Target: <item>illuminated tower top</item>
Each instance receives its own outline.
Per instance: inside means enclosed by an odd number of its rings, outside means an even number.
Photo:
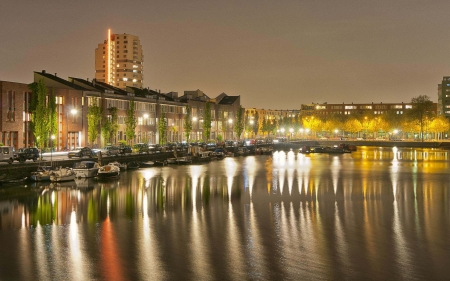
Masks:
[[[107,39],[101,44],[99,44],[95,51],[95,77],[97,81],[104,82],[116,87],[124,89],[128,86],[143,88],[143,60],[144,58],[141,44],[138,36],[127,34],[111,34],[111,30],[109,28]]]

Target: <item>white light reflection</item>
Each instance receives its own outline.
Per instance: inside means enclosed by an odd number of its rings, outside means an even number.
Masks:
[[[397,147],[393,147],[393,157],[391,169],[391,179],[393,191],[394,200],[396,201],[397,199],[397,190],[398,178],[399,162],[397,157],[398,155],[398,149]]]
[[[48,260],[46,249],[45,240],[46,242],[45,236],[43,233],[44,230],[41,226],[39,220],[37,223],[35,233],[35,239],[34,244],[36,249],[34,252],[35,256],[34,259],[36,263],[37,272],[37,276],[32,279],[43,280],[51,280],[48,269],[49,269]]]
[[[70,270],[72,274],[72,280],[87,280],[89,275],[86,271],[87,267],[82,264],[83,259],[81,251],[78,225],[76,219],[76,212],[73,210],[70,217],[70,226],[69,233],[70,241],[69,239],[70,259],[71,259],[70,264]]]
[[[230,201],[231,199],[231,195],[233,180],[237,167],[237,165],[234,159],[228,157],[224,159],[225,161],[225,167],[226,171],[227,181],[228,195]]]
[[[247,182],[249,190],[250,201],[252,198],[252,194],[254,182],[254,180],[256,172],[256,164],[255,157],[247,157],[246,159],[245,157],[244,177],[244,182]]]
[[[192,178],[192,188],[191,192],[193,209],[194,214],[196,211],[197,191],[197,189],[200,176],[203,171],[203,166],[195,165],[191,165],[190,167],[189,165],[190,174]]]
[[[148,214],[148,195],[146,191],[143,193],[142,204],[142,232],[138,232],[142,235],[141,238],[141,247],[139,247],[140,253],[138,257],[140,266],[139,272],[141,275],[142,280],[163,280],[165,276],[162,276],[161,264],[157,255],[157,242],[154,238],[154,234],[151,228],[150,223],[150,218]]]
[[[142,175],[145,181],[145,188],[149,188],[150,184],[150,180],[155,176],[155,172],[154,169],[145,169],[143,170],[142,171]]]
[[[331,168],[332,179],[333,183],[334,194],[336,195],[338,182],[339,169],[341,164],[340,163],[340,158],[338,157],[334,157],[333,160]]]

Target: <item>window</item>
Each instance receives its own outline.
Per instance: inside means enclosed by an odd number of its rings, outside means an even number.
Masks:
[[[355,109],[358,107],[354,106],[345,106],[345,109]]]

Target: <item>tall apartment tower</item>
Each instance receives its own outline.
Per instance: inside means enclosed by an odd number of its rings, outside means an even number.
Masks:
[[[138,36],[127,34],[111,34],[111,30],[109,28],[107,39],[101,44],[99,44],[95,51],[95,77],[97,81],[104,82],[116,87],[124,89],[128,86],[143,88],[143,60],[144,58],[141,44]]]

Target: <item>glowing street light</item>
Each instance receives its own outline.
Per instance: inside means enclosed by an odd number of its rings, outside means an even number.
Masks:
[[[139,141],[140,143],[143,142],[142,133],[142,125],[145,125],[143,124],[147,122],[145,120],[149,118],[149,114],[145,113],[144,115],[143,113],[143,120],[140,127],[140,139]]]

